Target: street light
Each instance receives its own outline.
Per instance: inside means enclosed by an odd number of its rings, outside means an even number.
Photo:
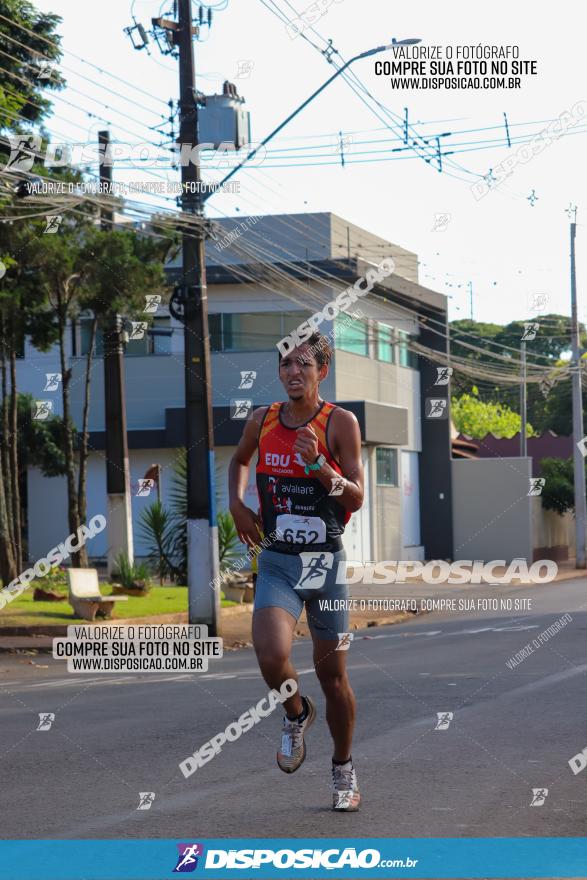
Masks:
[[[253,150],[213,188],[203,194],[204,202],[217,191],[251,159],[256,155],[259,149],[263,147],[271,140],[297,115],[335,79],[356,61],[401,46],[413,45],[421,42],[421,38],[406,38],[399,41],[392,37],[392,42],[363,52],[353,57],[346,62],[330,77],[307,99],[295,110],[276,128],[260,142],[258,146]]]

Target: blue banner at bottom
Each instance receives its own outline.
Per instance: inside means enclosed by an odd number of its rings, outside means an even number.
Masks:
[[[141,840],[36,840],[0,841],[0,880],[113,880],[164,880],[182,874],[208,878],[265,878],[269,880],[317,878],[413,878],[546,878],[587,877],[587,838],[483,838],[451,839],[447,838],[267,839],[184,839],[178,840],[157,839]]]

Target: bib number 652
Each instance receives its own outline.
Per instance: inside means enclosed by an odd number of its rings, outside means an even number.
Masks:
[[[303,529],[299,529],[295,531],[295,536],[293,529],[285,529],[283,533],[284,539],[287,543],[313,543],[317,541],[318,537],[318,532],[314,530],[307,531]]]

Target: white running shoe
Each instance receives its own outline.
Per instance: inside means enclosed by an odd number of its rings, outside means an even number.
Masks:
[[[285,773],[294,773],[303,762],[306,756],[306,746],[304,740],[304,735],[306,731],[314,721],[316,716],[316,708],[310,697],[304,697],[307,703],[308,711],[305,720],[301,723],[284,717],[281,739],[281,747],[277,754],[277,764]]]
[[[358,788],[355,769],[351,762],[344,765],[332,764],[333,790],[333,810],[338,811],[358,811],[360,802],[360,794]]]

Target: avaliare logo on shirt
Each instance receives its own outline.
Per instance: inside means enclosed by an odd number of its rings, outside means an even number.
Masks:
[[[265,452],[265,465],[272,467],[285,468],[289,467],[291,459],[291,453],[281,453]],[[297,451],[294,455],[294,462],[300,466],[305,468],[305,463]]]

